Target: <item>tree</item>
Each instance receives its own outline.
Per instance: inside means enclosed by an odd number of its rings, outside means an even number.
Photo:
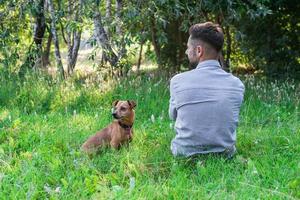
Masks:
[[[54,43],[56,63],[60,76],[64,76],[59,47],[65,44],[58,42],[64,39],[68,48],[67,59],[67,74],[71,75],[75,67],[81,39],[82,27],[86,24],[93,24],[94,38],[102,50],[104,63],[118,71],[124,66],[128,67],[126,57],[130,52],[127,47],[132,44],[140,44],[138,66],[141,61],[141,54],[144,44],[148,45],[146,53],[156,60],[160,70],[178,71],[187,69],[188,64],[185,53],[189,27],[193,24],[208,21],[219,23],[225,35],[224,49],[220,58],[223,68],[229,70],[232,66],[241,64],[263,70],[267,75],[289,73],[297,74],[300,70],[299,57],[299,14],[300,4],[295,0],[287,0],[273,1],[265,0],[257,1],[217,0],[190,1],[182,0],[155,0],[151,1],[133,0],[107,0],[103,1],[86,0],[83,7],[83,0],[61,0],[53,2],[52,0],[27,0],[23,1],[11,0],[2,0],[0,7],[0,62],[7,71],[15,71],[21,67],[20,74],[26,69],[33,69],[49,62],[49,54],[52,42]],[[85,26],[86,31],[90,26]],[[40,55],[44,57],[43,62]]]
[[[82,8],[83,4],[82,0],[79,0],[79,2],[68,0],[67,23],[67,36],[66,40],[68,48],[67,61],[68,62],[67,67],[67,72],[69,76],[73,73],[77,60],[78,52],[80,45],[81,37],[82,29],[81,31],[82,19],[81,21],[82,13]]]
[[[252,14],[251,18],[245,16],[234,26],[238,27],[240,32],[239,37],[239,45],[246,56],[247,54],[248,61],[255,67],[264,71],[267,76],[295,76],[300,75],[300,62],[299,64],[300,52],[299,46],[300,40],[300,25],[299,27],[300,15],[299,11],[300,7],[299,2],[295,0],[284,0],[280,1],[267,1],[265,5],[270,9],[271,13],[265,16],[263,9],[258,11],[257,15]],[[251,9],[251,5],[249,5],[249,9]]]
[[[59,77],[61,80],[66,78],[65,77],[64,70],[61,58],[60,50],[59,45],[59,41],[57,32],[56,27],[56,18],[53,4],[52,0],[48,0],[49,11],[51,18],[51,31],[53,38],[55,50],[55,56],[58,70],[59,74]]]
[[[94,34],[98,43],[102,48],[103,52],[104,61],[109,62],[111,66],[116,66],[117,62],[118,62],[118,58],[114,51],[113,50],[108,38],[108,37],[103,25],[100,11],[99,10],[100,0],[96,0],[96,2],[93,7],[94,7],[93,11],[94,30]]]
[[[32,7],[29,8],[30,12],[34,19],[34,20],[33,41],[29,48],[29,49],[26,54],[26,58],[24,63],[21,66],[19,71],[19,75],[22,77],[29,68],[39,68],[44,65],[43,64],[42,54],[43,50],[43,40],[46,27],[44,11],[45,5],[45,1],[43,0],[35,0]]]
[[[93,13],[94,31],[94,35],[96,39],[99,46],[102,47],[102,59],[105,63],[109,62],[110,66],[122,73],[123,64],[120,62],[126,55],[126,46],[124,34],[124,29],[123,25],[122,20],[123,0],[116,0],[115,22],[113,27],[115,31],[110,31],[111,38],[109,38],[103,22],[102,21],[101,13],[99,10],[100,4],[100,0],[96,0],[96,1],[93,5]],[[106,18],[111,15],[111,10],[107,10],[105,20],[111,21],[113,20]],[[108,5],[112,2],[108,1],[106,3],[106,8],[110,9],[112,8]],[[107,30],[111,30],[108,27]],[[116,51],[113,50],[116,49]]]
[[[46,66],[50,65],[50,61],[49,59],[51,47],[52,40],[53,36],[52,35],[51,30],[48,26],[47,28],[48,36],[46,46],[44,49],[43,54],[43,63],[44,67],[48,67]]]

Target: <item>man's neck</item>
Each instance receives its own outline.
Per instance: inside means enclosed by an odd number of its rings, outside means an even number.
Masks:
[[[221,67],[221,66],[218,60],[212,59],[210,60],[206,60],[199,62],[196,68],[198,69],[201,68],[210,66]]]
[[[218,61],[218,57],[214,56],[205,56],[207,57],[203,57],[199,59],[199,63],[209,60],[214,60]]]

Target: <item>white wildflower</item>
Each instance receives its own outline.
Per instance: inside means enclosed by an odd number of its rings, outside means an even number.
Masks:
[[[258,172],[256,168],[254,168],[252,172],[252,173],[256,175],[257,173],[258,175]]]
[[[56,187],[55,191],[56,193],[60,193],[60,187]]]
[[[151,116],[151,120],[154,124],[155,121],[155,118],[153,114]]]
[[[112,190],[115,192],[121,191],[122,189],[122,187],[118,185],[114,185],[113,187],[112,185]]]
[[[45,185],[44,186],[44,190],[49,194],[50,194],[52,190],[51,187],[47,186],[49,185],[47,184]]]
[[[0,173],[0,182],[1,182],[5,175],[2,173]]]
[[[130,177],[129,185],[131,186],[129,188],[130,190],[134,189],[135,185],[135,178],[134,177]]]

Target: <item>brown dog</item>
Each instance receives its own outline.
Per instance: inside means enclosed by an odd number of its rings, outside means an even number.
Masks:
[[[98,132],[92,136],[82,145],[81,149],[85,152],[89,154],[95,153],[99,150],[101,146],[109,145],[114,148],[117,149],[125,142],[131,141],[133,134],[132,126],[133,126],[135,114],[133,109],[135,108],[136,104],[134,101],[118,101],[113,102],[112,116],[116,119],[105,128]]]

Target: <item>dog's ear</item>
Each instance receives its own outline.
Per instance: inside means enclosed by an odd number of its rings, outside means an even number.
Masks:
[[[136,102],[132,100],[127,100],[127,101],[129,105],[132,109],[136,107]]]
[[[114,107],[118,104],[119,100],[115,100],[112,104],[113,108]]]

